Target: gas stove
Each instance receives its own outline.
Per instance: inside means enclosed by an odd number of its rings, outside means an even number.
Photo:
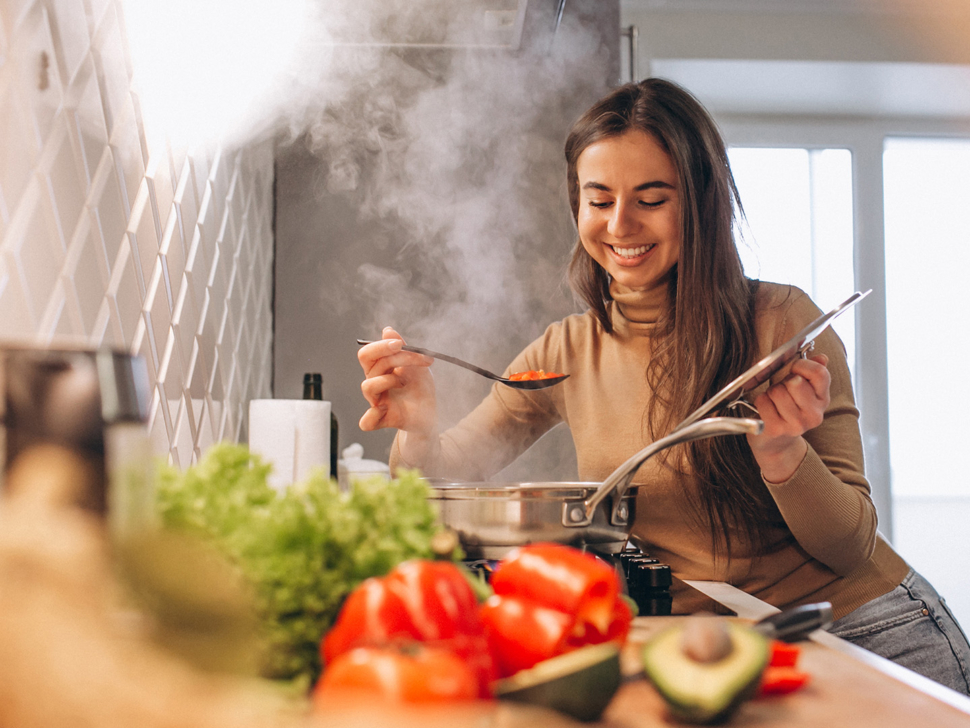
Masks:
[[[647,555],[631,544],[618,554],[600,554],[591,550],[590,552],[612,565],[620,577],[626,593],[636,604],[639,616],[655,616],[672,614],[672,599],[670,588],[673,580],[670,567]],[[478,559],[464,562],[472,571],[488,581],[499,562],[491,559]]]

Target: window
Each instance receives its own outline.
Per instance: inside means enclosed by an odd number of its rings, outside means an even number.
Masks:
[[[884,169],[887,333],[891,458],[894,498],[970,496],[970,481],[961,458],[954,456],[966,446],[967,428],[963,417],[970,408],[970,389],[966,385],[970,346],[967,336],[970,307],[966,293],[967,275],[970,267],[970,140],[889,138],[885,142]]]
[[[852,189],[852,157],[848,149],[768,148],[734,146],[729,149],[729,156],[746,219],[738,231],[739,249],[746,274],[753,278],[795,285],[808,293],[823,311],[833,308],[854,293]],[[855,361],[855,318],[850,314],[839,317],[833,326],[846,346],[849,365],[854,377]]]
[[[970,517],[970,481],[962,457],[968,431],[962,417],[970,408],[970,389],[966,385],[966,364],[970,359],[970,343],[967,338],[970,307],[965,290],[970,257],[970,139],[886,137],[883,153],[886,303],[890,461],[893,495],[894,545],[915,569],[923,573],[945,597],[965,628],[970,620],[970,585],[964,575],[970,567],[970,542],[966,526]]]

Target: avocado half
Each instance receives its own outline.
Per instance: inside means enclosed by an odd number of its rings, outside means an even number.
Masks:
[[[541,662],[508,678],[499,681],[496,686],[496,698],[521,702],[553,709],[582,721],[593,721],[600,717],[621,684],[619,646],[612,642],[584,647]]]
[[[754,694],[769,657],[769,643],[762,635],[741,624],[727,623],[726,627],[732,650],[725,656],[712,662],[701,662],[691,658],[682,649],[684,626],[679,626],[665,630],[647,643],[642,652],[645,673],[663,698],[674,716],[687,722],[707,724],[726,721],[742,702]]]

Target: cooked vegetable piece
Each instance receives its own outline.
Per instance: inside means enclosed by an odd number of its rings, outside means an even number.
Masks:
[[[621,684],[619,648],[615,642],[585,647],[538,663],[531,668],[521,671],[497,684],[496,694],[498,698],[548,707],[583,721],[593,721],[600,717]]]
[[[642,652],[645,673],[664,699],[671,713],[679,719],[696,723],[713,723],[727,719],[745,700],[753,695],[757,688],[769,656],[768,642],[764,637],[748,627],[734,623],[727,623],[726,627],[731,643],[731,651],[719,659],[700,661],[691,658],[682,648],[685,626],[681,625],[665,630],[647,643]]]
[[[541,369],[539,370],[531,370],[513,373],[509,375],[508,379],[514,381],[532,381],[563,376],[561,373],[548,373]]]

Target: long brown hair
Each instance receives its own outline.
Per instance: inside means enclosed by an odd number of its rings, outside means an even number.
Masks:
[[[574,124],[565,144],[568,193],[574,219],[578,219],[580,192],[576,165],[582,152],[593,143],[636,129],[648,133],[668,154],[677,172],[682,214],[682,245],[666,308],[653,336],[653,354],[645,372],[653,392],[646,418],[652,440],[667,433],[752,363],[756,352],[754,301],[757,282],[745,278],[733,234],[735,214],[744,215],[722,138],[710,115],[690,93],[670,81],[651,77],[639,83],[621,86],[596,104]],[[732,529],[739,529],[756,547],[765,547],[767,523],[777,517],[777,509],[761,480],[758,467],[743,437],[718,437],[687,444],[676,467],[696,478],[695,505],[712,526],[712,545],[716,554],[724,547],[730,559]],[[609,276],[577,240],[569,268],[570,283],[577,294],[588,304],[607,332],[611,332]]]

